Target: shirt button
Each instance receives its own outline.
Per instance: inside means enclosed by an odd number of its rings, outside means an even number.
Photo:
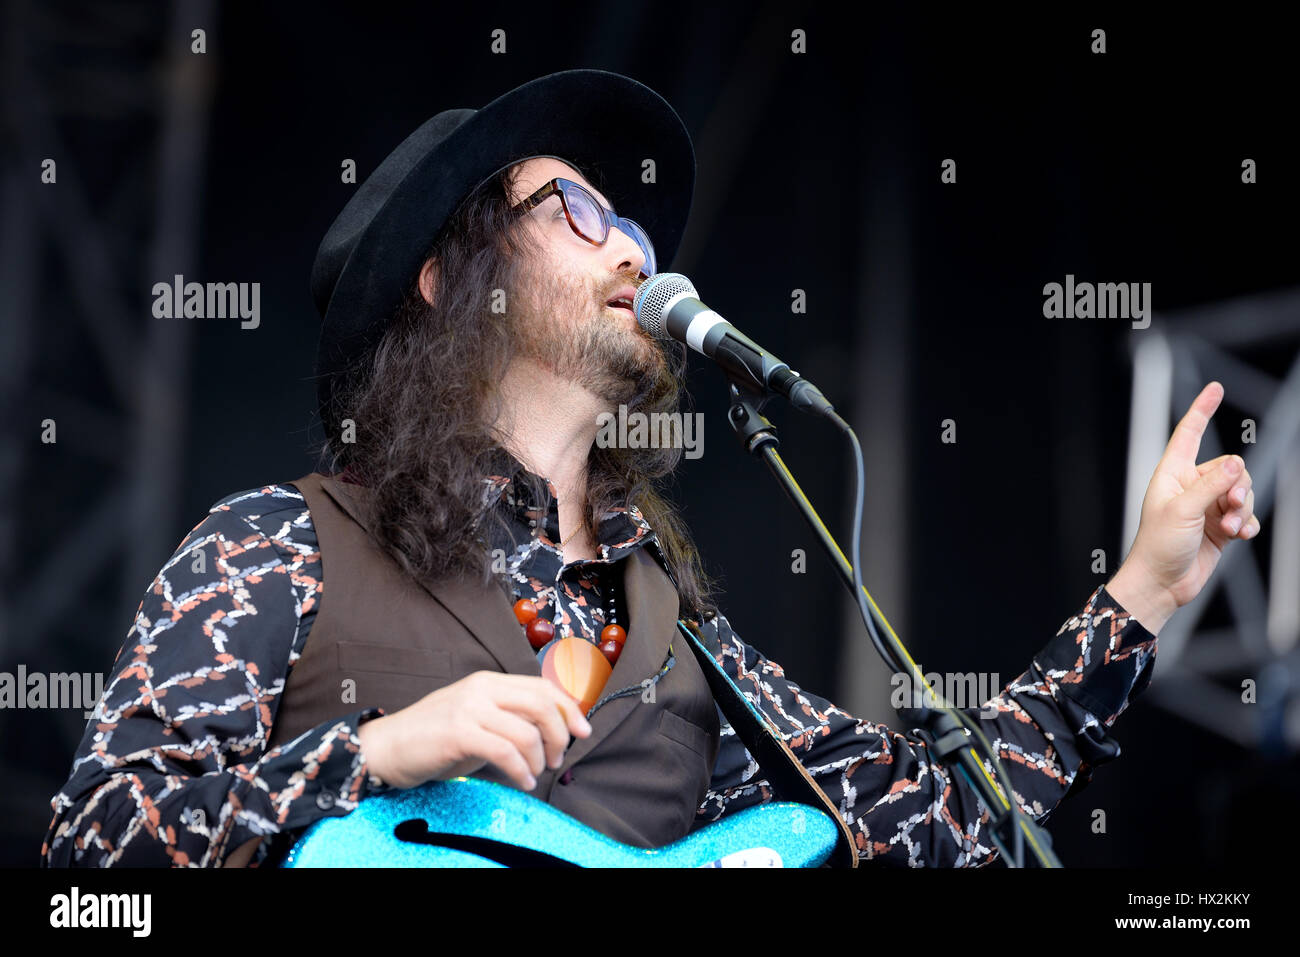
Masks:
[[[572,769],[568,769],[560,778],[558,782],[562,785],[569,785],[572,779]]]
[[[335,797],[333,793],[328,791],[323,791],[316,796],[316,803],[319,808],[323,810],[329,810],[333,808],[335,804]]]

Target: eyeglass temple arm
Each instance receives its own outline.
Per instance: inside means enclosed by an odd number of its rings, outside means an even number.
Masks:
[[[539,189],[529,197],[521,202],[512,209],[516,212],[526,212],[534,208],[550,196],[560,192],[557,181],[553,179]]]

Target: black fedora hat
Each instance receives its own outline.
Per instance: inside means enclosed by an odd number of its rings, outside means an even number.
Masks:
[[[682,239],[694,188],[695,156],[689,133],[673,108],[653,90],[629,77],[603,70],[581,69],[555,73],[524,83],[480,109],[452,109],[436,114],[413,132],[367,177],[332,224],[316,252],[310,286],[322,323],[317,358],[318,393],[325,425],[332,430],[338,425],[330,409],[334,383],[378,340],[443,224],[477,186],[510,164],[531,156],[554,155],[601,177],[601,188],[617,211],[642,225],[653,241],[660,270],[668,268]],[[643,183],[643,163],[654,160],[654,182]]]

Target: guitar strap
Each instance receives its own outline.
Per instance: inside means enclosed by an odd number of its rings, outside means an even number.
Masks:
[[[830,866],[855,868],[858,864],[856,845],[851,832],[832,801],[817,784],[785,742],[776,726],[739,689],[705,645],[695,621],[678,619],[677,626],[686,638],[706,677],[716,701],[737,735],[761,767],[780,798],[809,805],[825,812],[839,826],[839,838],[828,862]]]

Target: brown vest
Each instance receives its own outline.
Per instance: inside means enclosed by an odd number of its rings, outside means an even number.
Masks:
[[[271,735],[271,746],[281,745],[323,722],[373,705],[391,713],[479,669],[540,676],[539,664],[503,590],[470,575],[423,587],[372,542],[364,528],[366,489],[314,473],[291,483],[304,494],[318,536],[323,584],[318,612],[302,653],[290,672]],[[642,847],[659,847],[687,835],[706,793],[719,743],[719,723],[715,701],[700,666],[676,629],[678,598],[670,579],[643,546],[624,559],[624,593],[628,616],[626,645],[606,685],[604,695],[628,688],[630,693],[601,703],[588,715],[593,734],[572,743],[559,770],[543,769],[532,795],[618,841]],[[474,777],[511,784],[493,765],[485,765]],[[660,673],[671,653],[671,666],[648,691],[643,684]]]

